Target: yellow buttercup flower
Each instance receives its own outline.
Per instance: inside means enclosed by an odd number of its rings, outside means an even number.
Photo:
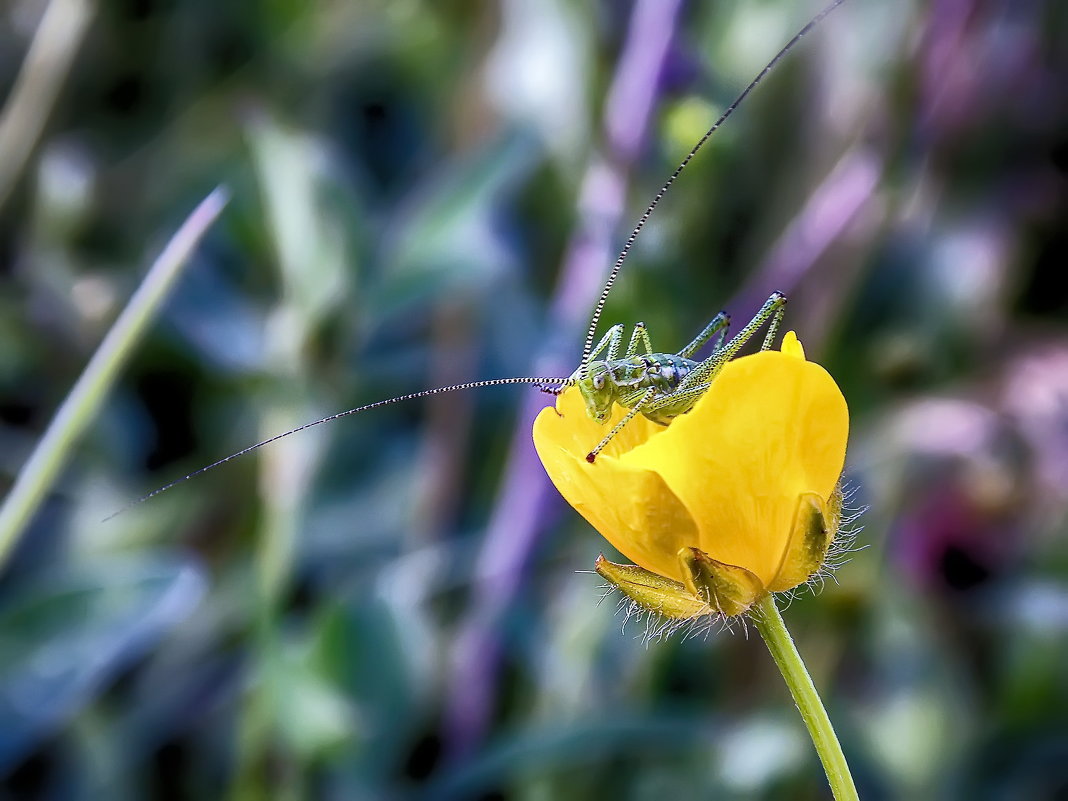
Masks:
[[[626,412],[617,405],[609,422],[600,425],[588,416],[578,389],[570,388],[558,397],[556,407],[543,409],[534,423],[534,442],[547,473],[565,499],[635,565],[614,565],[600,558],[597,570],[639,604],[675,619],[707,614],[739,615],[769,592],[785,591],[806,582],[822,565],[839,524],[841,502],[837,489],[844,462],[849,415],[841,391],[823,367],[808,361],[793,331],[784,337],[782,351],[766,351],[729,361],[691,411],[663,427],[639,416],[629,422],[590,465],[584,456]]]

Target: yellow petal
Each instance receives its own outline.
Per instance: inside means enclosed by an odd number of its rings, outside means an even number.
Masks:
[[[806,359],[804,349],[797,337],[795,332],[791,330],[784,335],[780,349],[782,353],[802,359]]]
[[[698,524],[698,540],[681,544],[697,547],[718,561],[748,569],[767,586],[776,577],[792,530],[798,496],[810,492],[829,499],[843,468],[848,422],[846,403],[834,381],[820,366],[781,352],[768,351],[730,361],[692,411],[674,420],[666,430],[619,456],[619,461],[633,469],[657,473]],[[650,567],[663,575],[683,579],[680,574]]]
[[[640,566],[662,576],[680,577],[676,556],[678,549],[698,541],[697,526],[687,510],[660,476],[651,470],[624,464],[615,456],[622,450],[667,429],[643,418],[632,420],[592,465],[586,462],[585,455],[625,413],[617,407],[611,420],[601,426],[587,416],[579,392],[571,387],[558,398],[557,408],[544,408],[535,421],[533,432],[535,447],[549,476],[564,498],[620,552]]]
[[[535,422],[534,431],[536,446],[539,437],[548,438],[556,445],[584,458],[621,419],[627,410],[616,404],[609,420],[602,424],[595,421],[587,414],[581,394],[576,387],[569,387],[556,399],[555,413],[551,406],[543,410]],[[614,458],[644,442],[653,436],[667,430],[664,426],[656,424],[639,415],[632,419],[598,456],[595,466]]]

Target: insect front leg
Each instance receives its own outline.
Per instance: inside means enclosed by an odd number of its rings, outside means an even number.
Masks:
[[[616,324],[611,327],[602,338],[596,347],[591,352],[587,364],[594,359],[603,351],[607,348],[606,360],[613,360],[617,358],[621,346],[624,329],[623,324]]]
[[[639,341],[644,345],[646,355],[653,353],[650,339],[644,322],[639,322],[635,324],[625,356],[628,358],[636,354]]]
[[[558,385],[553,385],[538,383],[534,385],[540,392],[551,395],[558,396],[567,388],[573,385],[570,383],[565,383]]]
[[[725,311],[720,311],[698,335],[685,347],[677,355],[688,358],[699,349],[715,334],[719,334],[713,350],[719,350],[730,323],[730,317]]]
[[[629,409],[627,413],[612,429],[601,441],[596,447],[587,454],[586,461],[592,464],[595,460],[597,456],[618,432],[649,403],[657,391],[655,387],[651,387],[644,391],[638,401]]]

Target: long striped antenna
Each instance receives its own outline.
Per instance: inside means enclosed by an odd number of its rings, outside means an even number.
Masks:
[[[746,98],[789,51],[845,0],[833,0],[790,39],[727,108],[694,146],[661,187],[639,218],[618,256],[596,304],[585,340],[579,374],[584,378],[587,372],[597,328],[608,296],[627,257],[637,237],[664,196],[679,176],[711,136],[732,114]]]
[[[273,436],[242,449],[166,484],[144,495],[104,518],[102,522],[106,522],[136,506],[178,485],[265,446],[297,433],[341,418],[395,403],[451,392],[500,385],[534,384],[544,391],[556,394],[560,388],[574,383],[574,378],[516,377],[475,381],[435,388],[378,401],[327,416]]]

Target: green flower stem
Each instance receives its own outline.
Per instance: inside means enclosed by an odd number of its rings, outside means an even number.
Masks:
[[[229,193],[221,187],[211,192],[194,210],[169,241],[93,355],[15,480],[13,487],[0,508],[0,569],[5,564],[22,532],[64,463],[73,445],[95,416],[120,370],[145,331],[178,275],[204,234],[224,208]]]
[[[804,721],[824,768],[836,801],[858,800],[858,794],[836,734],[810,676],[776,606],[773,595],[769,594],[752,606],[752,618],[785,680]]]

